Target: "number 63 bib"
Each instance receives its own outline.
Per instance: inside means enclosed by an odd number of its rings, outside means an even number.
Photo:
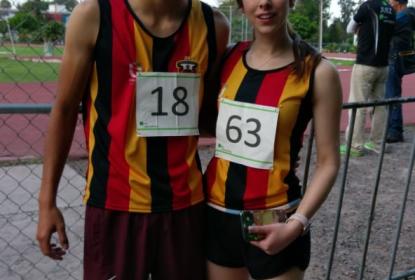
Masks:
[[[274,107],[260,105],[229,100],[223,98],[220,102],[219,112],[216,130],[216,143],[215,156],[227,160],[251,167],[263,169],[271,169],[273,165],[274,155],[274,147],[279,109]]]
[[[136,97],[136,119],[137,135],[144,137],[167,136],[179,136],[198,135],[198,116],[199,110],[198,105],[198,101],[200,81],[200,75],[192,73],[177,73],[155,72],[139,72],[137,76]]]

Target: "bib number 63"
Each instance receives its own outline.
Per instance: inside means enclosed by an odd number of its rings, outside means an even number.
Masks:
[[[240,128],[240,124],[243,119],[239,116],[235,115],[231,115],[227,121],[226,130],[226,137],[228,141],[235,144],[241,142],[243,135],[242,131]],[[248,129],[246,132],[247,134],[252,135],[252,139],[243,140],[243,143],[247,146],[253,148],[258,147],[261,143],[261,138],[258,132],[260,132],[262,126],[260,121],[255,118],[248,118],[245,123],[249,125],[252,124],[252,129]],[[248,137],[243,137],[245,139]]]
[[[273,167],[274,146],[279,109],[275,107],[247,103],[225,99],[220,101],[219,112],[216,131],[216,141],[215,156],[234,162],[242,164],[247,166],[264,169],[269,169]]]

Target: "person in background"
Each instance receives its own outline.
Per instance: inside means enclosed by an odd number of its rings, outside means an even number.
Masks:
[[[360,5],[356,13],[348,24],[347,29],[347,33],[357,33],[358,37],[357,55],[355,64],[352,69],[349,102],[363,102],[381,100],[385,98],[385,87],[387,76],[388,56],[390,43],[393,33],[395,22],[395,13],[387,0],[367,0]],[[386,119],[386,109],[382,106],[377,106],[372,109],[371,116],[372,120],[371,125],[370,136],[368,140],[365,136],[366,108],[358,109],[356,116],[350,154],[353,158],[364,155],[365,151],[379,152],[382,139],[384,126]],[[340,150],[341,154],[346,154],[346,145],[341,145]],[[346,137],[349,135],[350,127],[350,122],[346,130]]]
[[[314,49],[300,38],[291,30],[287,19],[290,9],[294,7],[295,0],[237,0],[238,4],[254,29],[254,41],[237,43],[226,56],[221,73],[221,92],[219,96],[219,113],[216,131],[216,146],[215,155],[209,164],[205,173],[207,200],[207,244],[208,278],[214,280],[281,279],[302,279],[310,257],[310,235],[308,229],[309,222],[326,198],[335,180],[339,165],[339,129],[341,106],[341,87],[337,70]],[[317,165],[312,179],[303,197],[299,180],[295,173],[304,132],[310,120],[314,121],[317,150]],[[256,215],[262,213],[271,213],[279,219],[273,219],[270,224],[245,227],[244,221],[245,213]],[[255,240],[251,236],[262,237]],[[243,210],[255,210],[250,213]]]
[[[84,258],[84,279],[148,280],[150,273],[153,280],[193,280],[206,278],[206,266],[204,246],[204,199],[201,168],[197,154],[199,107],[207,100],[217,98],[216,92],[204,88],[214,84],[214,69],[226,48],[229,30],[227,19],[219,12],[198,0],[85,0],[75,8],[67,25],[65,47],[59,78],[57,98],[52,110],[46,142],[43,172],[39,201],[39,215],[37,238],[42,253],[56,260],[62,259],[69,246],[63,216],[56,204],[58,186],[72,140],[81,100],[88,156],[88,164],[84,200],[86,204]],[[51,244],[51,237],[56,232],[60,244]],[[199,116],[206,121],[212,121],[210,116]]]
[[[389,3],[396,12],[396,22],[389,55],[389,64],[388,77],[386,85],[386,98],[394,98],[402,96],[402,79],[404,74],[400,68],[399,57],[399,53],[402,52],[413,50],[414,46],[413,41],[413,32],[415,24],[415,15],[414,10],[407,7],[408,0],[390,0]],[[401,104],[395,104],[390,107],[388,122],[387,136],[386,141],[389,143],[402,142],[404,141],[403,134],[403,120]]]

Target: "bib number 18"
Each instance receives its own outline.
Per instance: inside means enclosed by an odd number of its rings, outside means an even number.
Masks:
[[[173,104],[171,110],[174,115],[178,116],[182,116],[186,115],[189,111],[189,104],[185,102],[188,94],[186,88],[182,87],[178,86],[180,87],[176,87],[173,91],[173,96],[176,102],[174,103]],[[158,87],[152,91],[151,92],[152,95],[156,94],[157,96],[157,111],[150,114],[153,116],[167,116],[168,114],[169,113],[163,111],[163,87]]]
[[[181,136],[198,135],[199,92],[200,90],[200,75],[192,73],[175,73],[153,72],[141,72],[137,75],[136,92],[136,116],[137,134],[142,137],[173,136]]]

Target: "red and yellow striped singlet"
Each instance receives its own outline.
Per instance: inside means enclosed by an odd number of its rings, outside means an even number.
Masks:
[[[249,167],[220,158],[214,157],[207,167],[206,175],[208,202],[229,209],[262,209],[281,206],[301,197],[301,188],[295,172],[295,164],[298,158],[298,154],[302,146],[302,137],[308,123],[312,117],[312,102],[311,83],[313,71],[310,59],[306,58],[305,73],[300,79],[295,75],[291,65],[277,69],[266,71],[255,70],[246,65],[245,58],[250,42],[238,43],[228,56],[224,64],[221,75],[222,97],[231,100],[268,106],[279,107],[279,112],[274,151],[274,162],[271,170]]]
[[[187,14],[180,27],[175,33],[166,38],[160,38],[152,35],[145,27],[136,15],[126,0],[99,0],[100,12],[100,27],[95,50],[95,61],[88,89],[83,100],[84,122],[89,159],[86,190],[84,200],[88,205],[109,209],[134,212],[161,212],[182,209],[203,201],[202,179],[201,170],[197,153],[197,136],[171,137],[139,137],[136,132],[136,119],[135,106],[138,101],[135,94],[137,71],[150,72],[181,72],[190,71],[201,74],[201,83],[198,100],[203,100],[203,90],[204,78],[216,56],[216,47],[212,9],[209,6],[196,0],[189,0]]]

